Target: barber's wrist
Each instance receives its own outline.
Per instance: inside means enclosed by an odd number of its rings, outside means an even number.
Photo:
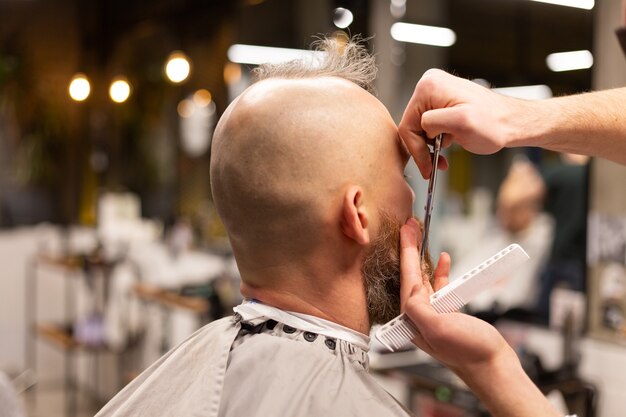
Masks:
[[[510,148],[515,147],[526,147],[530,146],[535,147],[551,148],[551,142],[563,127],[563,122],[560,120],[567,109],[559,98],[553,98],[542,100],[517,100],[515,113],[516,119],[513,123],[514,128],[511,137],[507,143],[506,147]]]
[[[529,146],[539,146],[538,144],[545,136],[549,128],[546,122],[547,107],[554,107],[554,103],[550,103],[549,100],[533,101],[507,97],[509,101],[507,104],[508,111],[505,117],[504,123],[506,127],[503,133],[504,139],[504,147],[509,148]]]
[[[500,375],[506,375],[519,370],[523,371],[521,364],[517,355],[509,345],[504,345],[492,357],[484,361],[474,363],[463,363],[456,366],[451,366],[451,369],[469,386],[481,383],[483,378],[488,382],[494,377]]]
[[[546,417],[563,417],[548,401],[526,374],[515,352],[510,347],[503,350],[489,361],[460,368],[455,371],[458,375],[478,397],[494,417],[519,417],[532,415]]]

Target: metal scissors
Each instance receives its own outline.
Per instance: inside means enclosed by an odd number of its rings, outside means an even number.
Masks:
[[[423,238],[420,250],[420,262],[423,262],[428,244],[430,224],[433,206],[434,190],[435,190],[438,167],[438,160],[441,149],[443,135],[442,134],[435,136],[435,141],[433,149],[433,167],[429,181],[425,211],[423,231]]]

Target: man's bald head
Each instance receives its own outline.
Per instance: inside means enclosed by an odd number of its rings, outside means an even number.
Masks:
[[[295,63],[260,67],[257,72],[262,80],[250,87],[228,107],[217,126],[212,146],[211,169],[212,192],[220,216],[224,222],[233,245],[246,251],[262,246],[268,249],[304,253],[325,237],[319,234],[324,224],[335,221],[333,211],[338,210],[343,188],[356,183],[374,196],[377,185],[377,167],[385,166],[382,159],[390,160],[389,150],[397,136],[395,124],[384,106],[366,90],[372,91],[371,82],[375,74],[374,62],[362,46],[352,43],[345,46],[328,42],[325,47],[333,46],[322,59],[310,65]]]
[[[212,189],[217,207],[234,244],[284,246],[297,250],[316,244],[315,239],[320,226],[332,218],[327,217],[341,195],[342,187],[357,183],[371,192],[375,192],[376,168],[387,153],[389,137],[394,135],[395,126],[384,106],[366,91],[349,81],[334,77],[307,79],[269,79],[255,84],[233,103],[221,120],[214,137],[211,166]]]

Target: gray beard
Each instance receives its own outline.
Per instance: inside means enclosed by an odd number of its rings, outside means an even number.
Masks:
[[[402,223],[384,211],[380,211],[380,226],[378,235],[372,242],[364,260],[362,268],[362,274],[364,281],[367,309],[370,325],[383,324],[391,320],[400,314],[400,230]],[[431,277],[432,265],[428,252],[423,267],[424,272]]]

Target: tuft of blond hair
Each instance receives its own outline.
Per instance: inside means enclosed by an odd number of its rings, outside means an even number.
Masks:
[[[347,40],[343,38],[330,37],[317,40],[312,45],[312,50],[321,52],[321,54],[316,54],[313,60],[305,59],[300,59],[277,64],[262,64],[252,71],[254,81],[276,78],[291,79],[299,79],[325,77],[338,77],[350,81],[369,92],[375,94],[374,82],[377,73],[377,69],[374,56],[370,54],[364,44],[366,40],[356,36]]]

